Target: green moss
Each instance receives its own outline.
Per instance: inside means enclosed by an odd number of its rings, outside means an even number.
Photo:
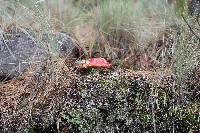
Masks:
[[[185,11],[186,13],[188,3],[187,0],[176,0],[176,14],[180,17]]]

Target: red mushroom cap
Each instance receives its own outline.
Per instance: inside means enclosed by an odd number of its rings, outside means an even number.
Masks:
[[[111,67],[111,63],[110,65],[106,60],[107,59],[101,58],[90,58],[89,61],[88,67],[89,65],[89,67],[93,67],[106,68],[110,68]]]
[[[111,67],[111,63],[110,65],[106,60],[107,59],[101,58],[91,58],[87,60],[83,60],[81,63],[81,66],[84,68],[110,68]]]

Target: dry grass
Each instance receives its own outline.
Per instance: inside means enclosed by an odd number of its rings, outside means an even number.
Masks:
[[[24,0],[20,2],[10,1],[0,1],[0,8],[1,12],[0,17],[1,28],[7,28],[11,25],[21,28],[26,32],[26,27],[35,33],[37,41],[44,46],[49,46],[54,44],[42,42],[41,34],[46,34],[50,35],[56,31],[68,31],[81,47],[89,46],[91,50],[95,44],[99,48],[95,49],[103,56],[114,62],[118,59],[118,64],[122,64],[126,67],[133,69],[140,69],[147,70],[152,69],[152,71],[142,71],[124,70],[111,72],[111,75],[107,75],[103,78],[108,78],[105,84],[100,74],[97,78],[90,73],[88,77],[85,75],[81,76],[74,71],[74,63],[67,59],[51,58],[57,56],[52,49],[51,56],[44,66],[36,69],[34,66],[30,66],[29,70],[14,80],[8,81],[0,85],[0,108],[1,116],[0,125],[3,125],[4,130],[10,132],[18,127],[18,132],[27,131],[29,126],[36,125],[46,126],[51,125],[54,121],[59,122],[63,114],[65,108],[69,108],[72,113],[80,111],[79,105],[89,110],[86,106],[80,103],[86,102],[86,105],[90,106],[86,99],[78,99],[83,97],[83,91],[91,91],[100,78],[102,83],[100,89],[102,93],[108,89],[109,94],[113,94],[113,88],[106,88],[106,83],[119,87],[112,75],[116,76],[121,83],[121,77],[126,77],[124,82],[131,80],[135,81],[134,77],[144,80],[140,85],[148,88],[149,99],[145,104],[144,108],[149,107],[147,111],[151,117],[150,122],[154,127],[154,132],[157,131],[156,126],[156,119],[161,117],[154,112],[159,111],[159,106],[164,106],[163,110],[169,106],[176,112],[176,104],[179,107],[178,103],[171,102],[187,94],[190,88],[196,94],[195,99],[186,101],[190,104],[194,102],[198,101],[199,85],[199,75],[191,77],[198,77],[193,81],[188,81],[191,83],[189,87],[181,86],[183,88],[175,88],[179,84],[186,83],[188,73],[196,67],[199,62],[199,41],[188,29],[181,19],[176,16],[172,7],[167,4],[165,0],[147,0],[137,1],[113,0],[96,2],[79,0],[76,4],[71,0],[62,0],[56,1],[52,0],[46,1],[32,1]],[[45,115],[36,124],[34,119],[40,114]],[[90,111],[88,112],[83,112],[87,114],[81,124],[88,124],[84,121],[88,114],[92,116],[94,112]],[[133,91],[129,92],[129,87],[127,94],[137,91],[137,86],[133,86]],[[70,97],[66,100],[64,95],[70,93]],[[101,118],[97,114],[90,119]],[[123,91],[119,93],[121,98],[124,91],[122,88],[118,88]],[[136,104],[143,100],[136,98]],[[170,79],[170,83],[165,84],[166,79]],[[166,92],[165,88],[169,89],[171,93]],[[93,97],[98,99],[101,94]],[[48,40],[52,40],[51,36],[49,36]],[[146,88],[140,93],[146,92]],[[161,98],[157,95],[161,92]],[[109,99],[113,95],[107,95]],[[76,107],[78,109],[71,108],[71,106]],[[193,46],[188,44],[192,42]],[[78,81],[81,79],[85,82]],[[192,94],[187,97],[191,98]],[[154,86],[149,87],[149,84]]]
[[[130,60],[129,64],[125,64],[132,68],[134,65],[144,69],[149,69],[151,65],[146,65],[139,60],[135,60],[138,56],[142,56],[141,58],[147,57],[143,62],[148,62],[149,59],[149,64],[153,64],[151,62],[157,63],[158,65],[165,64],[156,58],[158,58],[155,52],[158,52],[157,45],[165,45],[165,43],[169,43],[166,38],[172,34],[167,31],[167,29],[173,30],[172,25],[178,25],[179,21],[175,14],[174,8],[168,4],[165,0],[157,1],[116,1],[111,0],[109,1],[105,1],[99,2],[96,8],[94,8],[94,21],[95,27],[97,34],[97,38],[102,46],[100,47],[104,47],[106,53],[110,58],[114,59],[119,58],[117,59],[122,59],[127,58],[124,60]],[[129,57],[134,57],[133,60]],[[143,55],[144,52],[147,55]],[[141,62],[139,64],[135,62]],[[170,43],[166,45],[171,45]]]
[[[156,51],[158,43],[166,40],[166,29],[179,22],[178,18],[175,15],[173,7],[167,4],[167,0],[147,1],[149,0],[137,1],[126,1],[122,0],[116,1],[112,0],[108,1],[84,1],[80,0],[76,2],[71,0],[47,1],[29,1],[25,0],[17,3],[11,0],[7,2],[2,1],[3,5],[7,4],[9,8],[4,8],[4,13],[2,16],[2,24],[7,24],[11,23],[21,27],[28,27],[34,32],[36,32],[38,42],[42,45],[50,47],[51,43],[46,45],[41,39],[40,36],[45,33],[50,34],[56,31],[64,31],[69,32],[77,43],[84,49],[86,45],[92,50],[93,45],[97,45],[96,51],[102,56],[112,60],[118,59],[121,60],[123,65],[130,68],[139,69],[150,69],[153,64],[158,66],[165,63],[157,58],[165,58],[163,57],[158,57],[163,50],[159,48],[160,52]],[[50,50],[52,55],[55,57],[54,50]],[[10,21],[6,19],[10,17]],[[49,36],[49,40],[51,40],[51,36]],[[4,28],[6,25],[2,25]],[[126,60],[129,60],[128,64]],[[144,62],[150,62],[147,64]]]
[[[47,117],[50,117],[50,121],[45,124],[49,124],[54,122],[53,116],[48,115],[54,115],[57,108],[58,104],[62,98],[63,92],[68,88],[72,78],[73,72],[67,67],[66,60],[62,60],[54,62],[49,60],[43,67],[36,71],[35,68],[33,71],[31,68],[26,72],[14,80],[9,81],[0,86],[1,91],[0,96],[1,101],[0,105],[1,115],[1,125],[5,125],[2,128],[6,131],[15,131],[17,126],[19,131],[27,130],[33,116],[38,115],[34,113],[40,113],[34,108],[46,108],[47,113]]]
[[[151,49],[156,47],[158,40],[164,41],[166,28],[170,28],[170,26],[177,23],[178,21],[173,11],[173,7],[169,6],[165,0],[159,1],[160,0],[154,1],[128,1],[120,0],[116,2],[112,0],[108,1],[101,1],[97,2],[93,1],[82,1],[82,0],[75,2],[71,0],[47,1],[27,1],[25,0],[17,3],[11,0],[8,2],[2,2],[9,4],[9,9],[6,8],[2,18],[2,24],[14,23],[16,25],[27,27],[40,35],[44,33],[50,34],[56,31],[65,31],[69,32],[79,45],[84,49],[85,45],[91,47],[98,44],[98,51],[101,55],[110,59],[126,59],[130,60],[130,57],[137,55],[142,56],[140,57],[147,56],[143,63],[150,59],[155,61],[159,64],[163,63],[156,59],[156,55],[152,55],[155,53],[155,49],[152,51],[148,51],[150,46]],[[138,66],[137,69],[142,68],[148,69],[150,65],[146,65],[142,63],[139,64],[135,62],[142,62],[139,60],[134,60],[124,64],[124,65],[129,67]],[[53,45],[51,44],[43,44],[42,40],[38,37],[37,38],[42,45]],[[148,53],[145,55],[141,55],[141,53]],[[7,18],[11,18],[11,20],[6,20]],[[51,40],[51,35],[48,39]],[[9,13],[11,9],[12,13]]]

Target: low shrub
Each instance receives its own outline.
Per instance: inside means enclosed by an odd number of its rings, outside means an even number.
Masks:
[[[50,74],[50,70],[54,70],[48,68],[42,69],[49,73],[39,73],[33,77],[29,77],[29,81],[27,79],[24,86],[24,79],[23,82],[17,82],[17,87],[15,84],[15,90],[9,89],[10,93],[13,91],[21,90],[21,94],[13,96],[16,102],[6,101],[4,95],[1,95],[4,104],[1,104],[1,122],[2,120],[1,126],[4,131],[14,131],[19,132],[32,131],[57,132],[55,131],[80,132],[155,132],[170,132],[175,131],[180,132],[199,131],[199,115],[198,111],[199,106],[198,102],[193,102],[188,95],[187,105],[179,104],[178,97],[175,86],[172,86],[174,79],[168,74],[159,80],[158,79],[159,76],[154,73],[146,73],[137,74],[133,72],[127,71],[121,69],[113,71],[98,71],[91,73],[69,73],[70,71],[64,67]],[[6,92],[1,85],[2,94]],[[21,89],[23,85],[24,90]],[[8,86],[9,84],[4,85]]]

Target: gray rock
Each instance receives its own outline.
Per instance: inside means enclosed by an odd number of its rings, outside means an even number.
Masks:
[[[66,33],[62,32],[57,32],[59,33],[55,33],[54,36],[55,40],[54,44],[57,44],[53,46],[57,47],[56,48],[59,54],[59,55],[63,57],[64,55],[65,57],[78,58],[79,56],[79,52],[78,54],[79,49],[77,45],[73,42],[70,36]]]
[[[2,80],[6,78],[11,78],[16,77],[20,74],[25,71],[30,64],[39,65],[40,65],[45,62],[45,61],[48,57],[47,51],[44,50],[41,46],[39,42],[35,40],[34,34],[32,37],[28,32],[15,28],[13,28],[9,31],[5,32],[1,29],[0,36],[0,80]],[[53,45],[51,45],[57,52],[60,56],[68,56],[72,58],[76,57],[77,46],[76,45],[72,40],[68,34],[64,33],[56,33],[52,35],[53,39],[54,40],[50,42],[47,37],[46,39],[46,43],[45,44],[51,43]],[[42,38],[45,40],[45,37]]]
[[[192,0],[189,6],[190,13],[193,15],[198,15],[200,12],[200,0]]]

